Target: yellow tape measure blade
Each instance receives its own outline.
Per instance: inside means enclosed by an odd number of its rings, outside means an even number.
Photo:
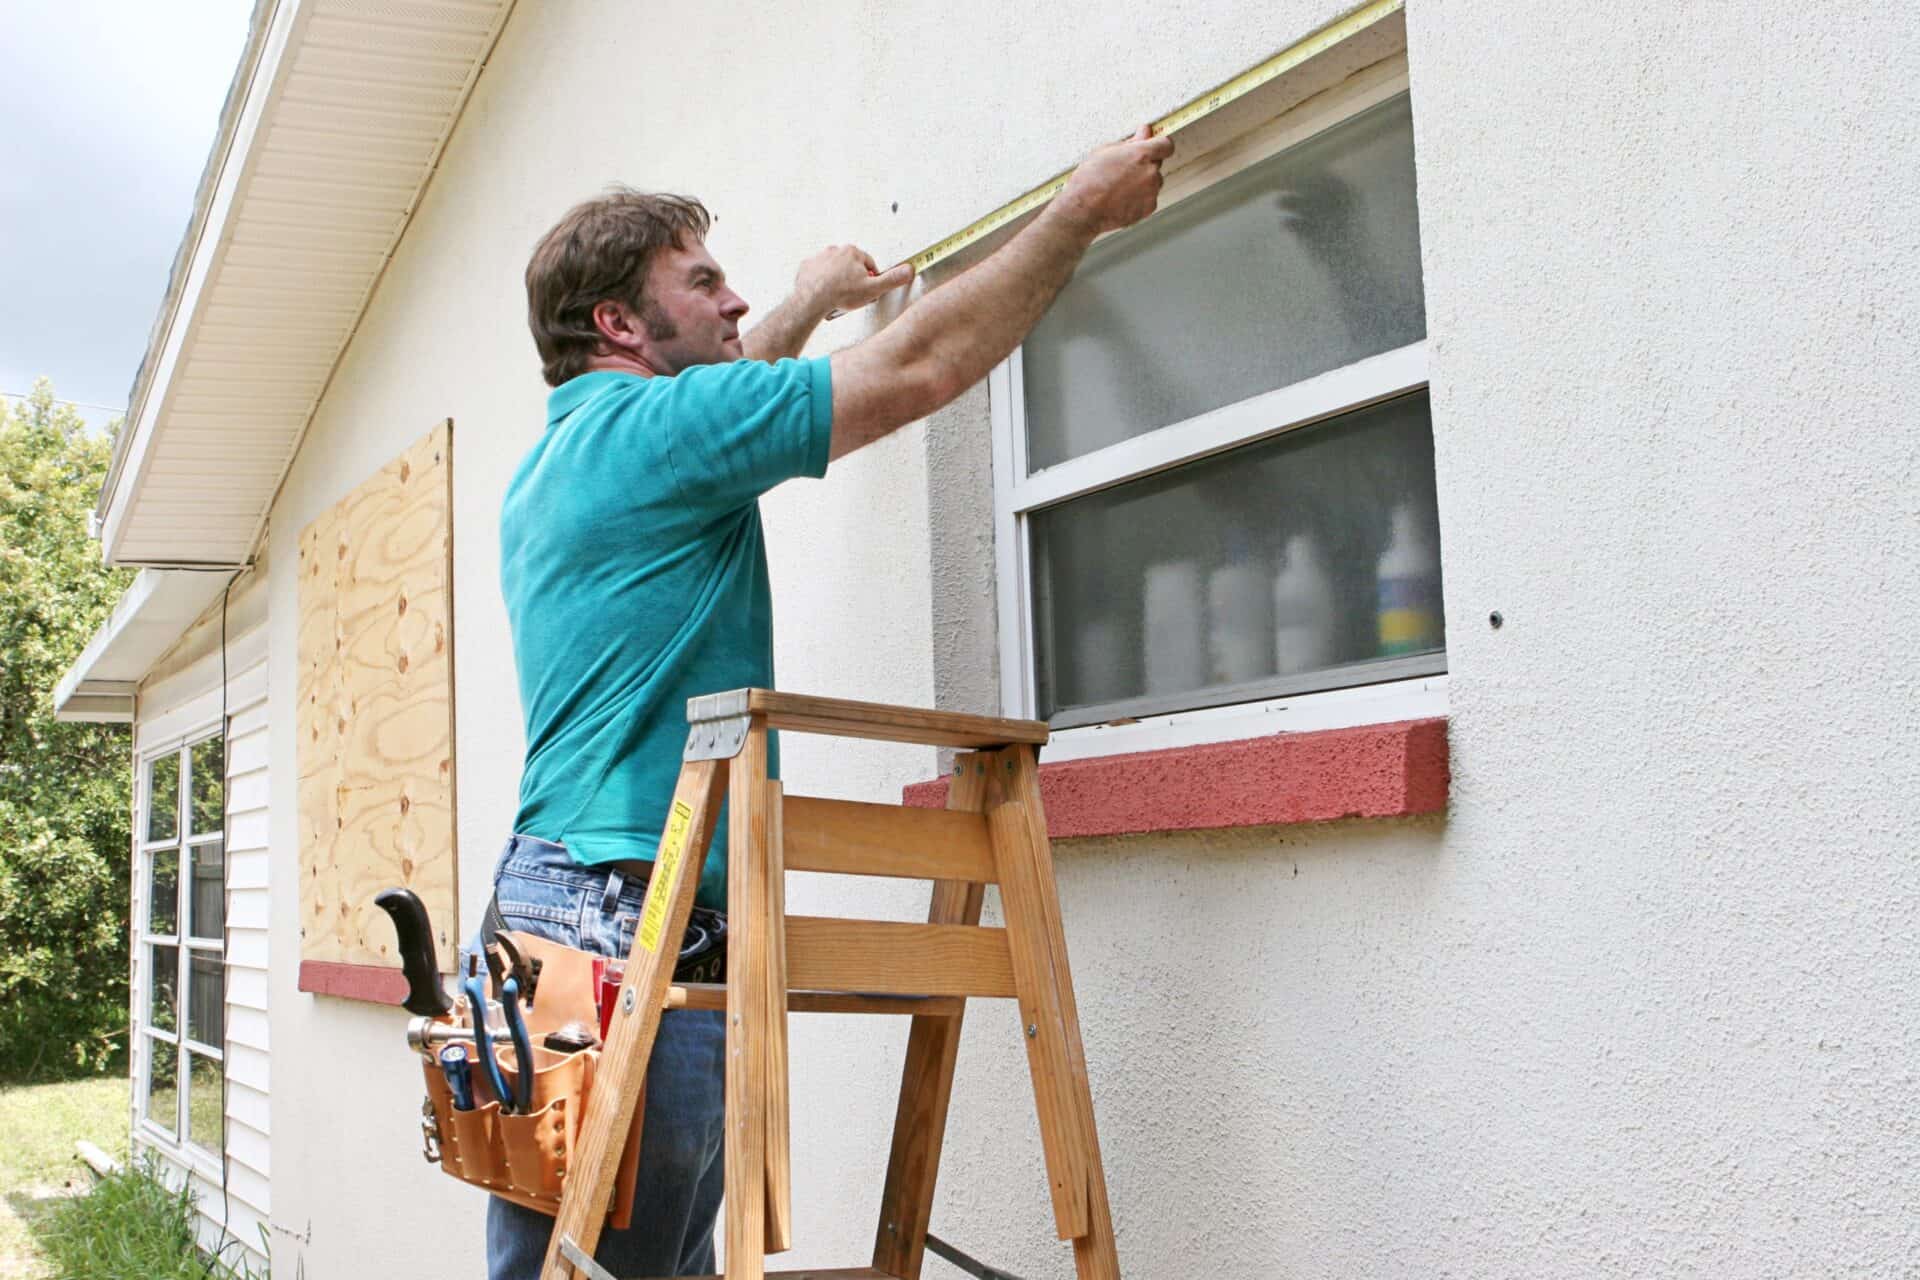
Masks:
[[[1286,48],[1265,61],[1188,102],[1152,123],[1155,136],[1174,133],[1214,114],[1303,63],[1404,8],[1405,0],[1374,0]],[[1065,186],[1073,171],[1069,169],[1002,205],[966,227],[907,258],[917,275],[989,236],[1050,201]]]

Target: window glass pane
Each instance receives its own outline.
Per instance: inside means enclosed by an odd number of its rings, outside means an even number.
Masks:
[[[149,934],[172,935],[177,932],[178,924],[179,894],[178,882],[180,853],[177,848],[152,849],[148,855],[149,863],[148,904]]]
[[[191,1039],[215,1047],[223,1047],[223,1025],[222,956],[196,950],[189,953],[189,981],[188,1034]]]
[[[148,768],[148,816],[146,839],[151,840],[172,839],[177,833],[179,774],[180,763],[178,754],[169,754],[150,761]]]
[[[189,891],[190,929],[193,936],[204,938],[219,938],[223,936],[224,916],[224,843],[216,840],[192,846],[189,852],[191,882]]]
[[[1425,337],[1410,104],[1402,94],[1168,208],[1140,226],[1097,245],[1023,346],[1023,362],[1030,468],[1036,470]]]
[[[224,1129],[222,1086],[222,1064],[218,1061],[187,1051],[188,1071],[188,1140],[216,1154],[223,1149]]]
[[[1048,718],[1073,708],[1102,708],[1073,722],[1242,700],[1270,692],[1334,687],[1410,673],[1381,668],[1381,660],[1442,653],[1441,589],[1428,396],[1421,392],[1034,513],[1031,519],[1039,711]]]
[[[191,831],[195,834],[223,833],[224,762],[222,738],[216,737],[197,744],[191,748],[190,775],[191,810]]]
[[[179,952],[176,946],[151,946],[150,951],[148,1025],[161,1030],[177,1031],[179,1026],[177,993]]]
[[[177,1133],[178,1117],[178,1048],[173,1044],[148,1038],[147,1044],[146,1115],[156,1125],[170,1134]]]

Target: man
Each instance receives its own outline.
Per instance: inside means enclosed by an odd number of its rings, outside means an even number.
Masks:
[[[1152,213],[1172,143],[1147,131],[1093,153],[1057,198],[995,254],[922,300],[870,339],[820,360],[793,359],[830,312],[861,308],[911,278],[905,265],[880,274],[867,254],[849,246],[832,247],[801,266],[794,294],[744,337],[738,326],[748,310],[704,245],[709,215],[695,200],[621,190],[573,209],[538,245],[526,272],[530,322],[551,392],[547,429],[512,477],[501,513],[502,573],[526,726],[526,755],[516,827],[496,867],[495,899],[503,925],[611,956],[626,957],[685,743],[687,698],[732,688],[774,685],[770,597],[757,498],[789,477],[823,475],[829,462],[951,402],[1011,352],[1037,322],[1094,238]],[[679,1010],[665,1014],[649,1066],[643,1148],[631,1230],[604,1234],[596,1256],[615,1274],[661,1276],[714,1272],[713,1224],[722,1189],[724,1030],[719,1012]],[[496,1280],[537,1277],[554,1220],[495,1197],[486,1226],[490,1274]],[[708,976],[724,950],[725,820],[717,830],[677,972]]]

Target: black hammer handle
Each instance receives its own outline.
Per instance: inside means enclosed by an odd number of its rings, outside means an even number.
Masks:
[[[453,1007],[440,982],[431,927],[425,906],[412,891],[404,888],[393,888],[380,893],[374,903],[389,914],[395,926],[403,970],[409,990],[402,1007],[417,1015],[437,1018],[450,1013]]]

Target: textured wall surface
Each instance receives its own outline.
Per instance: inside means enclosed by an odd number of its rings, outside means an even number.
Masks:
[[[1453,802],[1448,817],[1063,844],[1059,871],[1124,1263],[1134,1277],[1900,1274],[1920,1255],[1920,976],[1910,798],[1920,785],[1909,638],[1920,633],[1920,452],[1915,442],[1914,36],[1898,6],[1500,4],[1490,0],[1411,0],[1409,27],[1451,661]],[[1341,0],[1217,0],[1199,9],[1139,4],[888,4],[634,7],[615,0],[554,0],[516,13],[324,404],[273,517],[295,531],[440,417],[454,418],[461,926],[471,928],[512,809],[522,743],[497,572],[496,507],[512,468],[545,419],[519,278],[531,242],[571,202],[611,180],[700,193],[720,216],[711,244],[743,293],[764,311],[807,251],[844,238],[895,258],[953,229],[1107,137],[1252,64],[1340,11]],[[985,475],[986,397],[977,392],[927,428],[913,428],[767,500],[784,687],[961,706],[994,690]],[[410,1275],[479,1274],[481,1197],[421,1164],[412,1132],[420,1091],[395,1012],[299,994],[291,940],[274,952],[275,1266],[316,1277],[368,1274],[370,1248],[405,1250]],[[795,1265],[854,1263],[869,1250],[902,1029],[834,1018],[795,1021]],[[935,1230],[1023,1276],[1071,1274],[1050,1227],[1023,1052],[1010,1007],[969,1015]],[[788,741],[793,789],[879,799],[934,771],[933,752]],[[271,550],[274,722],[294,724],[294,539]],[[290,885],[296,848],[291,736],[280,733],[273,763],[276,876]],[[793,911],[847,907],[836,887],[795,876]],[[903,885],[852,908],[872,915],[917,913],[924,896]],[[819,351],[862,336],[858,317],[826,326]],[[297,894],[279,893],[275,937],[292,939]]]

